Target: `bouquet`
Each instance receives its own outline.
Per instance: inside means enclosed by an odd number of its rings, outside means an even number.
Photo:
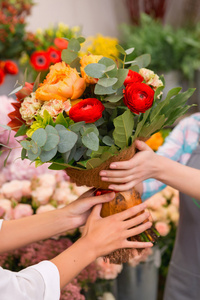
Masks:
[[[187,111],[190,107],[186,103],[188,98],[193,94],[194,89],[189,89],[181,94],[181,87],[174,88],[168,92],[166,98],[162,100],[162,91],[164,87],[164,77],[160,77],[151,70],[146,68],[150,62],[150,55],[145,54],[130,61],[129,56],[135,48],[125,50],[119,45],[115,45],[122,56],[110,58],[88,53],[80,58],[79,53],[84,37],[73,38],[68,41],[68,48],[63,50],[61,55],[62,61],[50,67],[50,71],[43,82],[38,85],[38,80],[33,84],[25,82],[15,90],[18,102],[13,103],[15,110],[9,114],[11,121],[3,128],[17,131],[15,136],[22,148],[21,155],[22,160],[27,159],[34,163],[38,166],[45,163],[51,163],[49,168],[55,170],[61,169],[65,170],[73,182],[81,186],[96,187],[96,194],[108,192],[108,182],[102,182],[99,174],[100,170],[108,169],[111,162],[130,159],[135,154],[135,139],[147,140],[150,136],[159,131],[165,126],[173,124],[176,119]],[[113,201],[102,205],[102,217],[124,210],[141,202],[140,195],[133,189],[129,191],[118,193]],[[133,254],[131,249],[122,249],[108,255],[111,262],[118,263],[127,262]],[[130,240],[148,241],[155,242],[158,234],[154,227],[137,236]]]

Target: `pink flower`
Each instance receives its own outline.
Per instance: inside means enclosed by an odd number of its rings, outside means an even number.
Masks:
[[[9,220],[12,219],[13,213],[13,209],[11,203],[11,201],[7,199],[0,199],[0,206],[2,210],[3,208],[4,212],[4,218],[5,220]]]
[[[179,200],[179,195],[176,195],[172,197],[171,202],[172,204],[178,208],[179,206],[180,198]]]
[[[21,104],[20,111],[19,109],[22,119],[26,121],[26,123],[30,125],[34,120],[34,116],[37,115],[38,112],[41,107],[42,103],[41,101],[36,99],[35,97],[35,93],[31,93],[31,95],[25,98]]]
[[[155,228],[157,229],[161,236],[165,236],[169,233],[170,229],[170,227],[167,223],[163,222],[158,222],[155,224]]]
[[[142,249],[142,253],[141,251],[140,255],[136,249],[133,250],[133,254],[134,254],[133,258],[129,260],[129,264],[133,267],[135,267],[137,265],[141,262],[143,262],[147,261],[148,257],[153,253],[151,248],[147,248],[143,250]]]
[[[166,202],[167,202],[165,197],[160,193],[158,193],[156,194],[151,197],[145,202],[149,208],[156,210],[160,207],[166,204]]]
[[[108,261],[106,262],[102,259],[104,258],[98,257],[100,258],[97,258],[96,262],[98,270],[98,274],[99,278],[110,280],[108,279],[115,279],[122,270],[123,266],[121,265],[114,264],[110,264]]]
[[[50,200],[53,194],[54,189],[52,189],[54,188],[50,186],[48,187],[47,187],[42,186],[38,187],[34,190],[32,192],[32,197],[35,202],[39,205],[43,204],[41,205],[47,204]]]
[[[4,208],[0,207],[0,218],[2,218],[5,212]]]
[[[23,180],[22,182],[21,180],[22,188],[22,195],[25,197],[30,197],[31,195],[31,182],[28,180]]]
[[[3,185],[1,189],[1,190],[5,197],[10,199],[13,198],[17,201],[19,201],[22,197],[23,196],[22,191],[22,184],[21,182],[17,180],[13,180],[13,181],[5,183]]]
[[[143,77],[146,82],[146,84],[152,86],[154,90],[155,90],[159,87],[163,86],[163,82],[160,80],[158,75],[156,74],[151,70],[144,68],[142,68],[139,70],[139,74]]]
[[[44,102],[43,107],[42,105],[40,112],[39,110],[39,115],[43,116],[45,109],[51,116],[51,117],[55,119],[58,115],[59,114],[63,112],[63,111],[68,112],[70,110],[71,106],[70,100],[64,101],[55,99],[53,100],[52,100]]]
[[[27,204],[23,204],[19,203],[21,204],[17,204],[15,208],[13,210],[13,218],[15,219],[19,219],[23,217],[29,216],[33,214],[33,210],[31,206],[32,205]]]
[[[47,205],[42,205],[36,210],[36,214],[38,214],[50,211],[55,210],[55,207],[54,206],[50,204],[45,204]]]
[[[178,223],[179,217],[179,212],[178,207],[172,204],[171,203],[168,207],[168,216],[170,220],[176,224]]]
[[[56,186],[57,181],[56,180],[55,174],[45,173],[40,175],[39,175],[37,179],[38,179],[39,185],[40,186],[46,187],[50,187],[55,188]]]
[[[80,196],[84,193],[89,190],[89,188],[85,186],[78,186],[75,184],[71,185],[73,186],[73,192],[78,196]]]

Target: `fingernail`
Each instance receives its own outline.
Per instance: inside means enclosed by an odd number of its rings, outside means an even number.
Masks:
[[[117,165],[116,164],[112,164],[111,163],[110,168],[117,168]]]
[[[114,186],[110,185],[108,188],[112,190],[113,188],[114,190]]]
[[[102,177],[101,180],[103,181],[107,181],[109,179],[106,177]]]
[[[100,174],[100,176],[106,176],[106,172],[105,171],[101,171]]]

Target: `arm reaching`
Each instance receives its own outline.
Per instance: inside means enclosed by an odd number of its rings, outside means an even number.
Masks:
[[[193,197],[200,200],[200,194],[199,190],[200,182],[200,171],[196,169],[189,167],[183,165],[179,163],[160,155],[158,155],[151,150],[144,142],[140,141],[136,141],[136,145],[140,152],[136,153],[135,156],[128,161],[112,163],[110,166],[111,169],[118,169],[115,171],[101,171],[102,180],[113,182],[118,184],[112,184],[108,187],[111,189],[120,191],[129,189],[135,186],[142,193],[141,182],[149,178],[154,178],[166,184],[171,186],[176,189]]]

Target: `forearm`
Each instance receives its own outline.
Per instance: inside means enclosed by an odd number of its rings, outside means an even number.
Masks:
[[[81,238],[69,248],[53,259],[50,261],[55,264],[58,269],[60,276],[60,287],[62,288],[75,277],[80,273],[80,271],[96,259],[95,251],[93,249],[87,238],[83,237],[85,238]]]
[[[0,233],[0,253],[18,248],[33,242],[45,239],[65,231],[71,229],[70,221],[66,214],[66,210],[62,209],[51,211],[49,212],[22,218],[17,220],[4,221]]]
[[[155,178],[160,181],[164,182],[165,184],[169,185],[183,193],[187,194],[190,196],[200,200],[200,193],[199,189],[200,185],[200,170],[195,169],[187,166],[182,165],[167,158],[160,156],[158,157],[157,166],[157,170],[155,173]]]

